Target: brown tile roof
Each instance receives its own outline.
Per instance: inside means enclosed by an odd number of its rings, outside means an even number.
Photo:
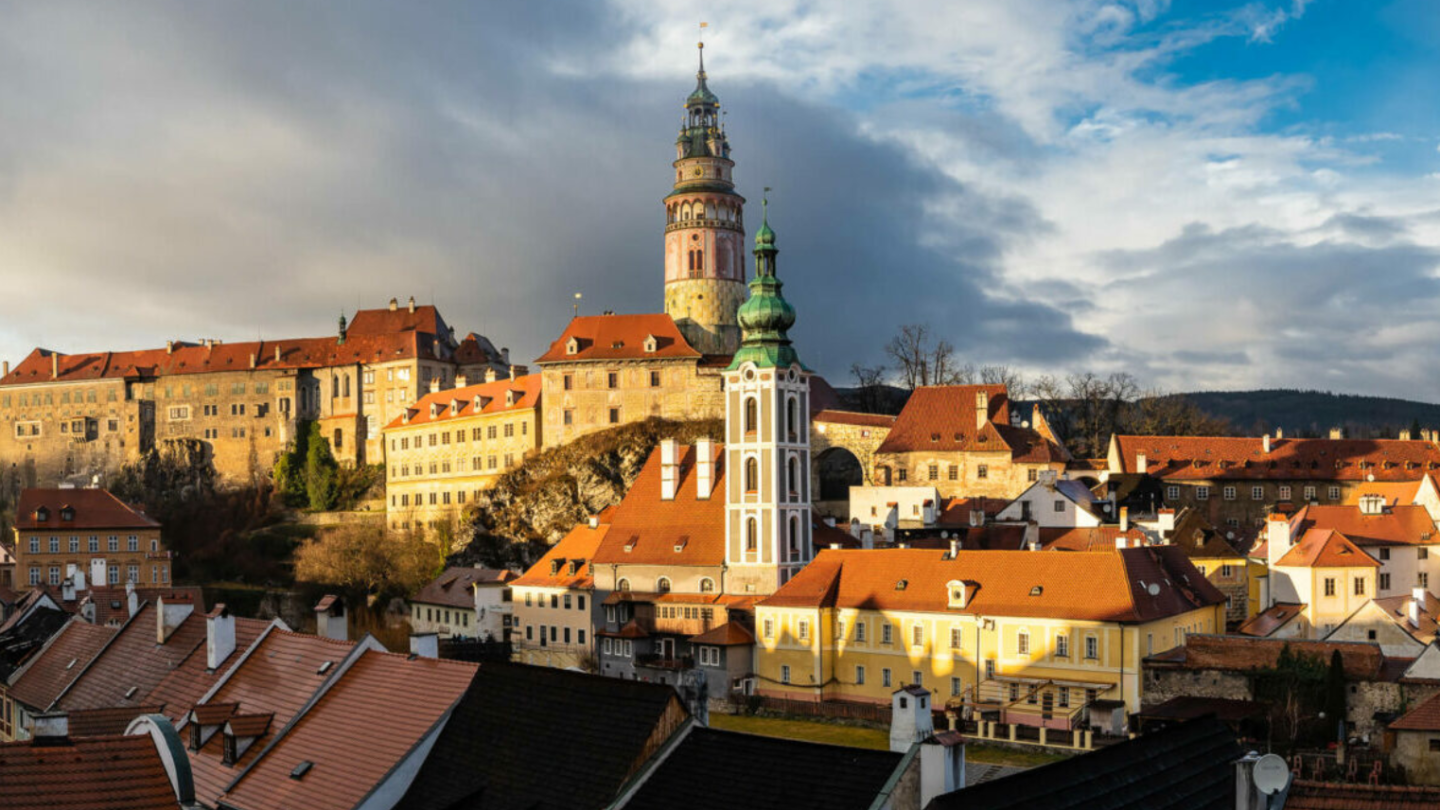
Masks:
[[[1146,436],[1115,436],[1123,473],[1137,472],[1137,454],[1146,454],[1147,474],[1158,478],[1189,479],[1271,479],[1365,481],[1372,475],[1379,481],[1418,481],[1429,470],[1440,469],[1440,447],[1425,441],[1333,439],[1271,439],[1271,453],[1264,453],[1262,438]]]
[[[540,364],[556,362],[632,359],[670,358],[700,358],[701,354],[690,346],[671,317],[663,313],[646,314],[583,316],[573,318],[561,335],[536,362]],[[655,352],[645,352],[645,342],[648,336],[656,337],[657,344]],[[573,355],[567,353],[567,346],[572,337],[578,341],[578,351]]]
[[[1358,506],[1307,505],[1294,517],[1298,532],[1320,529],[1334,529],[1360,546],[1440,544],[1440,538],[1436,538],[1436,525],[1424,506],[1402,505],[1388,507],[1382,514],[1364,515]]]
[[[124,734],[132,721],[142,715],[159,713],[161,707],[157,704],[150,705],[92,709],[68,712],[68,728],[70,737],[90,737],[107,736]]]
[[[26,489],[21,491],[16,509],[15,528],[22,530],[43,530],[58,531],[101,529],[151,529],[160,527],[159,523],[102,489]],[[73,519],[62,520],[62,511],[65,507],[73,511]],[[46,520],[38,521],[37,510],[46,509]]]
[[[1374,785],[1294,780],[1287,794],[1285,810],[1440,810],[1440,787],[1388,785]]]
[[[1391,620],[1423,644],[1429,644],[1440,630],[1440,621],[1436,621],[1440,613],[1440,599],[1427,590],[1424,594],[1424,600],[1418,615],[1419,627],[1409,624],[1409,606],[1413,599],[1412,594],[1404,594],[1383,598],[1377,598],[1372,600]]]
[[[537,373],[510,379],[500,379],[490,382],[428,393],[407,409],[409,421],[403,416],[397,417],[385,427],[389,429],[434,423],[439,424],[468,417],[537,408],[541,394],[541,377]],[[514,391],[514,404],[507,405],[507,393]],[[475,401],[478,397],[481,402],[480,410],[476,410]],[[452,403],[457,407],[452,414]],[[439,410],[433,417],[432,410]]]
[[[1306,604],[1289,604],[1281,603],[1273,606],[1249,618],[1238,627],[1236,632],[1241,635],[1259,637],[1268,637],[1304,611]]]
[[[272,622],[247,618],[234,618],[236,643],[234,652],[222,662],[221,667],[213,671],[206,668],[207,660],[206,644],[202,643],[177,667],[168,674],[149,694],[147,701],[163,705],[163,713],[173,722],[178,723],[195,704],[254,643]]]
[[[610,529],[594,555],[594,563],[601,564],[670,565],[685,566],[719,566],[724,562],[725,491],[726,477],[723,445],[716,443],[714,447],[715,471],[711,496],[704,500],[698,499],[694,447],[682,446],[677,449],[679,464],[676,495],[672,501],[661,500],[661,451],[658,447],[650,456],[614,514]]]
[[[128,596],[124,586],[105,586],[77,592],[77,603],[88,599],[94,606],[94,623],[119,625],[129,620]],[[161,588],[136,587],[137,602],[153,602],[162,597],[168,602],[173,598],[187,599],[194,605],[197,612],[204,612],[203,588],[196,586],[170,586]]]
[[[992,518],[1004,509],[1011,501],[1001,498],[971,497],[969,498],[952,498],[943,502],[942,510],[937,517],[937,525],[954,526],[963,525],[969,526],[971,511],[978,509],[984,512],[987,518]]]
[[[491,569],[480,567],[461,566],[447,568],[434,580],[427,584],[409,600],[413,603],[419,603],[464,608],[473,608],[475,604],[473,586],[477,583],[505,583],[515,578],[515,573],[502,569]]]
[[[831,409],[825,409],[813,414],[812,421],[868,427],[890,428],[894,425],[897,417],[892,415],[865,413]]]
[[[25,671],[8,691],[11,698],[36,710],[48,710],[59,695],[84,669],[117,632],[116,628],[89,624],[74,618],[52,640],[47,648],[31,662]]]
[[[754,644],[756,638],[751,631],[743,625],[736,622],[730,621],[690,638],[691,644],[700,644],[726,646],[749,645]]]
[[[1412,709],[1389,724],[1388,729],[1393,730],[1440,731],[1440,693],[1431,696]]]
[[[338,679],[224,794],[223,802],[250,810],[269,808],[300,810],[358,806],[368,793],[397,766],[465,693],[479,666],[473,663],[407,656],[366,650]],[[292,771],[304,760],[314,764],[300,779],[291,778]],[[374,733],[377,717],[384,717],[384,733]],[[339,741],[364,739],[364,746],[335,744]]]
[[[192,612],[172,631],[163,644],[157,644],[157,626],[156,605],[148,602],[114,637],[59,700],[58,708],[68,711],[142,705],[152,690],[175,668],[207,640],[204,616]]]
[[[1331,529],[1313,529],[1306,532],[1297,544],[1276,561],[1276,566],[1336,568],[1367,567],[1380,567],[1380,563],[1339,532]]]
[[[266,713],[262,714],[234,714],[224,721],[227,732],[238,737],[259,737],[267,732],[273,719],[273,713]]]
[[[384,335],[405,332],[416,332],[434,336],[447,336],[449,330],[435,305],[417,305],[412,312],[409,306],[398,306],[394,309],[380,308],[358,310],[347,324],[347,339],[363,335]]]
[[[1051,554],[1023,551],[961,551],[951,560],[945,551],[914,549],[893,549],[868,551],[822,550],[813,561],[774,594],[758,603],[762,606],[830,606],[851,608],[932,612],[957,612],[948,607],[948,581],[966,582],[968,604],[959,612],[994,616],[1045,617],[1103,621],[1147,621],[1225,602],[1224,597],[1176,550],[1164,546],[1121,550]]]
[[[597,550],[611,527],[606,523],[601,523],[594,529],[586,522],[575,527],[559,542],[548,550],[539,561],[511,584],[515,586],[562,588],[589,588],[593,586],[593,574],[591,563]],[[574,560],[580,562],[578,569],[572,573],[571,564]],[[552,571],[559,562],[558,570]]]
[[[917,451],[984,451],[997,452],[1010,450],[1001,434],[996,430],[996,423],[1009,424],[1009,401],[1006,386],[1002,385],[918,387],[913,391],[895,422],[892,430],[878,449],[878,453],[897,453]],[[977,436],[975,417],[977,394],[982,392],[988,396],[988,421]]]
[[[246,653],[245,657],[208,698],[207,704],[234,703],[246,714],[273,713],[274,717],[268,732],[250,746],[233,766],[222,765],[222,737],[216,734],[197,752],[191,752],[190,758],[198,799],[211,807],[244,767],[254,760],[279,730],[283,729],[323,684],[333,676],[339,665],[355,646],[354,642],[337,640],[272,628]]]
[[[1180,668],[1194,670],[1244,671],[1274,667],[1283,648],[1288,644],[1293,653],[1319,657],[1328,664],[1333,652],[1340,651],[1346,677],[1355,680],[1376,680],[1380,676],[1384,658],[1378,645],[1360,642],[1329,642],[1198,634],[1190,634],[1183,646],[1175,649],[1171,662]]]
[[[1115,525],[1074,528],[1041,528],[1038,532],[1043,551],[1114,551],[1117,547],[1117,541],[1123,537],[1128,548],[1137,548],[1147,544],[1146,535],[1137,528],[1132,527],[1123,532]]]
[[[0,743],[0,801],[7,810],[177,810],[179,805],[159,752],[149,735],[72,739],[68,745],[36,745],[31,742]]]

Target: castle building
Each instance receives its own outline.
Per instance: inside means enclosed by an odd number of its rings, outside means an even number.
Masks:
[[[445,388],[458,374],[481,380],[487,372],[509,376],[508,352],[474,333],[459,341],[434,306],[416,306],[412,297],[405,307],[392,298],[387,309],[360,310],[349,323],[341,316],[336,336],[227,343],[169,341],[163,349],[66,354],[38,347],[12,370],[5,362],[0,379],[0,475],[11,488],[97,481],[154,449],[213,464],[220,479],[235,483],[254,482],[266,476],[302,421],[316,421],[338,460],[349,463],[379,463],[382,459],[380,429],[437,381]]]
[[[463,375],[456,378],[456,388],[441,390],[436,379],[431,391],[389,423],[384,430],[388,524],[393,530],[434,529],[444,523],[455,523],[477,493],[507,471],[515,468],[540,446],[540,383],[538,375],[498,379],[471,386]]]
[[[730,146],[719,116],[720,102],[708,86],[702,58],[695,89],[686,100],[684,120],[677,140],[673,190],[664,199],[664,313],[576,316],[538,361],[543,380],[545,447],[557,446],[592,432],[655,417],[674,419],[720,418],[724,413],[722,373],[741,344],[737,312],[745,296],[743,198],[735,192]]]

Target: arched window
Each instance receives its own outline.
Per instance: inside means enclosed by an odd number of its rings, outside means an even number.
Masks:
[[[797,413],[798,403],[795,397],[787,398],[786,417],[787,434],[790,441],[796,441],[798,438],[798,417]]]
[[[715,207],[713,203],[707,203],[706,210],[706,219],[716,219]]]
[[[344,377],[344,397],[348,399],[351,395],[351,378],[347,373]]]
[[[631,590],[629,579],[623,578],[617,581],[616,590],[627,592]]]
[[[748,434],[752,434],[756,432],[758,423],[758,404],[756,398],[752,397],[747,397],[744,406],[744,432]]]
[[[793,497],[798,496],[798,459],[794,456],[790,456],[787,462],[787,492]]]
[[[744,482],[746,492],[754,492],[758,491],[758,463],[754,456],[746,459],[745,465]]]
[[[681,220],[689,220],[691,217],[691,211],[689,203],[685,203],[681,208]]]
[[[707,577],[702,579],[699,584],[699,591],[702,593],[712,593],[715,589],[715,584],[713,580]]]
[[[671,582],[668,577],[664,577],[662,576],[656,580],[656,593],[667,593],[671,591]]]
[[[799,522],[797,517],[792,516],[789,520],[788,531],[788,544],[791,560],[798,558],[800,551],[799,547],[800,541]]]
[[[340,386],[339,376],[332,376],[332,398],[338,398],[340,394],[339,384]]]
[[[749,518],[746,522],[746,528],[745,545],[746,551],[752,552],[758,550],[758,524],[755,518]]]
[[[704,249],[696,249],[694,252],[694,270],[698,273],[704,269]]]

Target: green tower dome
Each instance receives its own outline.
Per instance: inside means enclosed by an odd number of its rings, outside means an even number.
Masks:
[[[737,318],[743,337],[741,347],[734,356],[730,369],[738,369],[743,363],[752,362],[760,368],[784,368],[800,362],[787,333],[797,320],[795,310],[781,292],[783,285],[776,275],[776,257],[778,253],[775,234],[768,224],[768,201],[764,201],[762,224],[756,235],[754,253],[756,259],[755,276],[749,283],[749,298],[738,309]]]

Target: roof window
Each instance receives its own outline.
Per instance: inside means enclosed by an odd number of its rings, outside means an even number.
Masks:
[[[48,521],[50,513],[48,507],[40,506],[34,510],[34,516],[35,520],[41,522]]]
[[[125,692],[124,697],[125,699],[129,699],[135,695],[138,690],[138,686],[132,686]]]
[[[66,522],[73,521],[75,516],[75,510],[67,505],[60,508],[60,516],[61,520]]]
[[[896,583],[895,590],[900,591],[904,591],[908,586],[908,580],[902,579]]]
[[[333,661],[328,661],[328,660],[321,663],[317,669],[315,674],[325,674],[333,665]]]
[[[1043,586],[1037,585],[1032,587],[1029,593],[1030,596],[1035,597],[1041,596],[1043,592]]]
[[[295,767],[290,773],[290,778],[297,780],[301,779],[314,767],[314,762],[307,760],[303,760],[295,766]]]

